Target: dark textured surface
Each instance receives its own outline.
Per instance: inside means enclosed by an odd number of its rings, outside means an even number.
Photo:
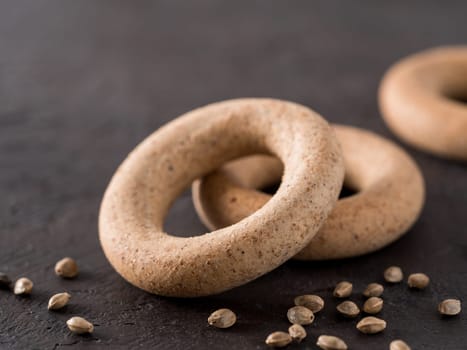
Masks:
[[[121,160],[140,140],[167,121],[192,108],[214,101],[241,96],[268,96],[294,100],[314,108],[331,121],[368,128],[393,139],[377,113],[376,90],[383,71],[397,58],[430,46],[463,42],[467,37],[467,2],[405,1],[221,1],[190,2],[60,1],[1,2],[0,11],[0,269],[13,277],[28,276],[36,283],[32,297],[19,298],[0,289],[0,349],[115,348],[189,349],[264,348],[263,341],[270,331],[287,329],[286,311],[296,294],[317,292],[325,298],[328,307],[318,316],[301,348],[315,348],[316,337],[322,333],[341,335],[353,349],[388,349],[389,340],[401,337],[418,349],[467,349],[467,315],[441,320],[435,309],[442,297],[466,298],[467,278],[467,165],[437,159],[409,149],[422,168],[427,182],[427,203],[421,218],[406,237],[378,253],[355,259],[324,263],[290,262],[254,282],[218,296],[191,300],[174,300],[150,295],[127,284],[109,266],[99,246],[97,230],[98,205],[107,183]],[[355,283],[354,301],[362,302],[360,294],[367,282],[380,281],[383,268],[397,263],[407,272],[424,271],[432,277],[432,283],[426,291],[412,292],[403,285],[386,287],[383,316],[388,322],[388,329],[381,335],[363,336],[354,329],[356,321],[339,319],[333,309],[337,302],[331,296],[332,285],[345,278]],[[167,221],[167,231],[185,235],[204,232],[193,209],[188,193],[176,203]],[[218,307],[229,307],[237,312],[239,320],[234,328],[222,331],[206,327],[207,315]],[[53,273],[53,264],[64,255],[76,257],[82,272],[77,280],[59,280]],[[69,334],[64,322],[73,315],[82,315],[96,324],[94,335],[82,337]],[[73,295],[71,304],[64,311],[52,313],[45,310],[49,295],[66,289]]]

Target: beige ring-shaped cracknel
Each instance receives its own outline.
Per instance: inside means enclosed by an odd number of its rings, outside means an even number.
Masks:
[[[213,104],[191,111],[169,123],[152,134],[131,152],[115,173],[104,195],[100,210],[99,225],[100,239],[105,255],[117,272],[132,284],[149,292],[166,296],[191,297],[215,294],[246,283],[272,270],[300,251],[310,241],[335,205],[343,182],[344,168],[340,147],[332,129],[324,119],[308,108],[291,102],[269,99],[237,99]],[[268,203],[250,216],[231,226],[199,236],[189,237],[175,237],[164,232],[163,221],[175,198],[196,179],[216,169],[229,160],[255,153],[273,154],[286,164],[282,185]]]
[[[391,67],[385,75],[381,83],[379,91],[379,98],[380,110],[387,125],[400,137],[406,142],[425,151],[448,158],[467,161],[467,104],[460,101],[467,101],[467,46],[452,46],[432,49],[418,53],[403,59]]]
[[[345,186],[357,192],[352,196],[341,198],[321,229],[311,241],[295,258],[302,260],[320,260],[352,257],[375,251],[396,240],[408,230],[417,219],[424,203],[424,182],[421,172],[408,154],[392,142],[371,132],[349,126],[333,125],[342,147],[345,165]],[[192,190],[195,207],[200,218],[208,228],[215,229],[232,224],[251,214],[266,204],[271,197],[267,194],[256,190],[277,183],[282,176],[282,165],[280,161],[270,156],[251,156],[230,162],[218,170],[193,183]]]

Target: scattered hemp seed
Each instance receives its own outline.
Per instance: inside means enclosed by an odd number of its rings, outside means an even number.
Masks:
[[[345,342],[341,339],[335,336],[325,335],[321,335],[318,339],[316,345],[320,348],[324,350],[347,350],[348,348]]]
[[[359,308],[354,302],[350,301],[345,301],[341,303],[336,307],[336,308],[338,312],[344,316],[349,318],[353,318],[357,317],[360,313],[360,309]]]
[[[236,316],[234,312],[229,309],[225,308],[223,308],[213,312],[208,318],[208,324],[215,327],[220,328],[228,328],[234,325],[236,321]]]
[[[426,274],[420,273],[415,273],[410,275],[409,275],[407,283],[410,288],[422,289],[426,288],[429,284],[430,280],[428,276]]]
[[[92,333],[94,329],[94,327],[92,323],[81,317],[76,316],[71,318],[66,322],[66,323],[70,331],[74,333],[79,334]]]
[[[395,340],[391,342],[390,345],[389,349],[392,350],[411,350],[410,346],[406,345],[408,344],[401,340]]]
[[[15,282],[14,289],[14,294],[19,295],[26,295],[31,294],[33,286],[33,282],[30,279],[23,277],[19,279]]]
[[[309,309],[303,306],[294,306],[288,310],[287,315],[289,322],[293,324],[306,325],[313,323],[315,317],[312,311]]]
[[[380,312],[382,310],[383,306],[383,299],[382,299],[378,297],[371,297],[364,303],[363,307],[363,311],[368,314],[376,314]]]
[[[352,292],[353,287],[352,283],[351,283],[347,281],[341,281],[343,282],[339,282],[336,286],[333,293],[334,296],[340,298],[345,298],[350,296]]]
[[[383,320],[372,316],[362,318],[355,327],[361,332],[367,334],[373,334],[378,333],[382,331],[386,328],[386,321]]]
[[[381,284],[377,283],[370,283],[366,288],[363,293],[364,296],[367,297],[379,297],[383,294],[384,290],[384,288]]]
[[[391,266],[384,271],[384,278],[387,282],[392,283],[398,283],[402,281],[403,279],[403,273],[400,267],[395,266]]]
[[[442,315],[451,316],[458,315],[461,311],[461,304],[460,300],[454,299],[447,299],[443,301],[438,305],[438,310]]]
[[[289,334],[293,340],[299,343],[300,342],[307,336],[307,334],[305,330],[301,325],[297,324],[294,324],[290,326],[288,330]]]
[[[63,293],[59,293],[52,296],[49,300],[48,305],[48,309],[51,310],[57,310],[62,308],[67,305],[71,297],[72,296],[68,293],[64,292]]]
[[[76,263],[73,259],[69,257],[65,257],[57,262],[55,266],[55,273],[59,276],[65,278],[73,278],[77,276],[78,272],[78,267]]]
[[[292,342],[292,338],[289,333],[279,331],[271,333],[266,339],[265,342],[268,346],[275,347],[284,347],[288,345]]]
[[[0,273],[0,288],[5,289],[9,289],[10,287],[12,282],[10,278],[5,273],[1,272]]]
[[[309,309],[314,313],[318,313],[320,311],[324,308],[324,300],[320,297],[317,295],[300,295],[302,296],[297,296],[294,300],[294,304],[297,306],[303,306]]]

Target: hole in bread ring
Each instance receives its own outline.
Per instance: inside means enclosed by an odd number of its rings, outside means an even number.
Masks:
[[[100,241],[107,258],[115,269],[130,283],[149,292],[166,296],[191,297],[219,293],[252,280],[275,268],[301,250],[315,234],[334,206],[343,182],[344,168],[340,147],[332,129],[326,121],[310,109],[294,103],[269,99],[239,99],[212,104],[189,112],[166,125],[151,135],[132,151],[115,173],[104,195],[99,216]],[[254,214],[231,226],[200,236],[185,238],[168,235],[163,229],[163,222],[169,208],[177,196],[196,179],[216,169],[229,160],[255,153],[270,153],[281,159],[285,165],[282,185],[269,202]]]
[[[428,50],[405,58],[393,65],[385,75],[380,85],[379,96],[380,110],[387,125],[400,137],[409,144],[436,155],[459,160],[467,161],[467,45],[457,47],[444,47]]]
[[[354,195],[340,199],[319,232],[311,241],[295,258],[302,260],[318,260],[344,258],[356,256],[377,250],[396,240],[411,227],[418,217],[424,202],[424,183],[422,175],[414,161],[399,147],[388,140],[371,132],[356,128],[338,125],[333,125],[342,147],[345,165],[345,186],[356,191]],[[259,209],[271,198],[268,194],[255,190],[272,184],[280,179],[283,167],[279,159],[264,155],[247,157],[229,163],[220,169],[197,181],[192,186],[193,198],[197,212],[204,224],[212,230],[235,223]]]

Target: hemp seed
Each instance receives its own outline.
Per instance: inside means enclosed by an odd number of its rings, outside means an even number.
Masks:
[[[383,299],[382,299],[378,297],[371,297],[364,303],[363,307],[363,311],[366,313],[371,314],[376,314],[380,312],[382,310],[383,306]]]
[[[49,300],[48,305],[48,309],[51,310],[57,310],[62,308],[66,305],[67,305],[71,297],[72,296],[68,293],[64,292],[63,293],[59,293],[52,296]]]
[[[284,347],[288,345],[292,342],[292,338],[289,333],[279,331],[271,333],[266,339],[265,342],[268,346],[275,347]]]
[[[307,335],[306,331],[305,330],[301,325],[297,324],[293,324],[293,325],[289,327],[288,331],[293,340],[297,342],[301,342]]]
[[[426,274],[420,273],[415,273],[410,275],[409,275],[407,283],[410,288],[422,289],[426,288],[429,284],[430,280],[428,276]]]
[[[288,310],[287,315],[289,322],[293,324],[306,325],[313,323],[315,317],[312,311],[309,309],[303,306],[294,306]]]
[[[351,295],[353,287],[352,283],[351,283],[347,281],[342,281],[337,284],[334,290],[333,294],[335,297],[342,298],[348,297]]]
[[[438,305],[438,311],[443,315],[449,316],[453,316],[459,314],[461,311],[461,304],[460,300],[454,299],[447,299],[443,301]]]
[[[81,317],[76,316],[71,318],[66,322],[66,323],[70,331],[74,333],[79,334],[92,333],[94,329],[94,327],[92,323]]]
[[[228,328],[234,325],[236,321],[236,316],[234,312],[229,309],[225,308],[223,308],[213,312],[208,318],[208,324],[215,327],[220,328]]]
[[[336,308],[338,312],[342,314],[344,316],[349,318],[353,318],[357,317],[360,313],[360,309],[359,308],[354,302],[350,301],[345,301],[341,303],[340,303]]]
[[[324,350],[347,350],[348,348],[345,342],[341,339],[335,336],[325,335],[321,335],[318,339],[316,345],[320,348]]]
[[[78,272],[78,267],[76,263],[73,259],[69,257],[65,257],[57,262],[55,266],[55,273],[59,276],[65,278],[73,278],[77,276]]]
[[[26,295],[31,294],[33,286],[33,282],[30,279],[23,277],[19,279],[15,282],[14,289],[14,294],[19,295]]]
[[[401,340],[395,340],[391,342],[390,345],[389,349],[392,350],[411,350],[410,346],[406,345],[408,344]]]
[[[362,319],[356,326],[357,329],[361,332],[367,334],[373,334],[378,333],[382,331],[386,328],[386,321],[383,320],[372,316],[370,316]]]
[[[402,281],[403,279],[403,273],[400,267],[396,266],[391,266],[384,271],[384,278],[387,282],[392,283],[398,283]]]
[[[1,272],[0,273],[0,288],[6,289],[10,288],[12,280],[11,282],[11,279],[5,273]]]
[[[381,284],[377,283],[370,283],[366,288],[363,293],[364,296],[367,297],[379,297],[383,294],[384,290],[384,288]]]
[[[324,300],[320,297],[317,295],[300,295],[302,296],[297,296],[294,300],[294,304],[297,306],[303,306],[309,309],[314,313],[318,313],[320,311],[324,308]]]

